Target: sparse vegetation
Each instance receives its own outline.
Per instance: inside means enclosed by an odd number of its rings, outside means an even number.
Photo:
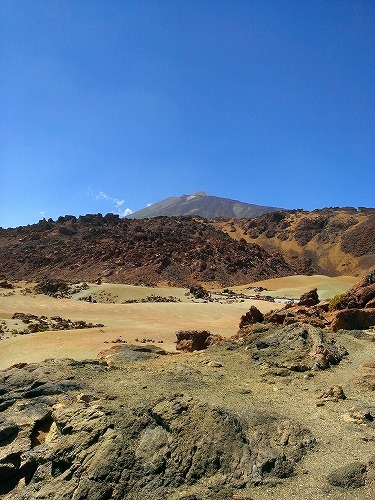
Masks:
[[[332,297],[329,301],[329,311],[333,311],[339,309],[340,309],[340,304],[342,304],[347,294],[345,293],[340,293],[342,294],[337,294]]]

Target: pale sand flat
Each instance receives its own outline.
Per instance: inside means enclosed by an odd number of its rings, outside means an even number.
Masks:
[[[16,296],[0,297],[0,318],[11,317],[14,312],[32,313],[39,316],[44,315],[48,317],[57,316],[75,321],[82,320],[88,322],[105,324],[105,328],[99,328],[65,331],[49,331],[17,336],[1,341],[0,370],[19,362],[37,362],[49,358],[59,358],[70,357],[76,359],[95,358],[99,352],[112,346],[111,341],[120,336],[124,340],[134,343],[135,339],[153,339],[157,345],[158,340],[163,340],[162,347],[169,351],[175,351],[176,332],[180,330],[206,329],[215,334],[230,337],[237,332],[240,318],[254,303],[263,313],[283,306],[269,302],[248,300],[230,304],[206,303],[146,303],[124,304],[97,304],[67,299],[55,299],[43,295],[31,296]]]
[[[255,293],[245,289],[250,286],[263,287],[269,290],[262,295],[279,296],[284,296],[292,298],[299,298],[302,294],[307,292],[314,288],[317,288],[320,300],[326,300],[339,293],[343,293],[350,289],[354,284],[358,282],[358,277],[346,276],[330,277],[322,275],[305,276],[303,275],[292,276],[277,278],[255,282],[245,286],[230,287],[234,290],[246,293]]]

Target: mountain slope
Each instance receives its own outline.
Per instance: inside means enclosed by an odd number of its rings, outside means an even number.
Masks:
[[[301,274],[322,274],[330,276],[349,275],[364,275],[375,266],[375,209],[361,207],[357,209],[348,207],[319,209],[309,212],[299,210],[278,212],[264,215],[258,218],[238,220],[232,219],[224,219],[212,221],[213,225],[219,229],[226,231],[231,237],[238,240],[242,238],[251,243],[256,243],[269,252],[278,252]]]
[[[256,217],[263,214],[276,211],[281,209],[274,207],[261,206],[242,202],[235,200],[208,195],[201,191],[191,195],[184,195],[177,197],[170,197],[130,215],[127,217],[133,219],[152,218],[160,216],[183,216],[196,215],[210,219],[218,217],[245,218],[250,217]]]
[[[177,286],[188,286],[198,283],[220,284],[224,286],[247,283],[257,280],[294,274],[292,267],[279,255],[272,255],[256,245],[234,240],[224,232],[214,227],[206,220],[197,218],[162,218],[138,220],[121,219],[113,214],[107,214],[104,218],[99,214],[79,217],[70,216],[60,217],[57,222],[42,221],[35,225],[10,229],[0,229],[0,274],[10,279],[40,280],[48,278],[92,281],[101,276],[113,282],[133,284],[152,284],[167,283]]]

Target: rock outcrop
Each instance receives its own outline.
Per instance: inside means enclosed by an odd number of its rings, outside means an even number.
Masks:
[[[251,351],[252,359],[258,363],[285,369],[296,372],[302,372],[310,370],[323,370],[339,363],[348,353],[344,346],[338,344],[330,333],[322,329],[306,324],[296,323],[280,328],[270,324],[266,325],[255,325],[252,329],[250,334],[246,334],[242,339],[245,343],[247,349]],[[237,335],[241,340],[240,331]]]
[[[330,329],[334,332],[341,330],[356,330],[367,329],[375,325],[375,308],[366,308],[364,309],[346,309],[334,312],[330,316]]]
[[[372,272],[346,293],[328,302],[320,302],[316,288],[302,295],[297,305],[287,304],[283,309],[269,312],[263,315],[256,307],[252,306],[248,312],[240,318],[238,337],[245,336],[252,333],[252,325],[259,323],[271,323],[275,325],[284,326],[296,323],[303,323],[322,328],[326,328],[334,332],[341,330],[360,330],[367,329],[375,325],[375,276],[375,271]]]
[[[166,498],[181,487],[190,488],[196,486],[200,490],[199,498],[215,499],[223,488],[239,489],[262,484],[274,479],[281,480],[293,475],[295,466],[314,445],[316,441],[309,431],[287,419],[276,418],[266,419],[254,410],[247,421],[224,408],[207,404],[183,395],[170,396],[132,408],[125,405],[119,407],[72,380],[79,370],[94,370],[99,377],[107,370],[105,362],[62,360],[10,369],[0,375],[1,404],[0,445],[0,496],[10,500],[23,500],[34,498],[81,499]]]
[[[308,307],[317,305],[320,301],[317,291],[316,287],[315,289],[312,290],[302,295],[301,296],[298,303],[299,306],[306,306]]]
[[[213,335],[208,331],[203,330],[201,331],[181,331],[176,333],[177,341],[176,346],[176,350],[181,351],[190,352],[207,349],[211,345],[216,342],[220,341],[222,338],[217,335]]]
[[[334,302],[331,313],[328,317],[332,331],[337,331],[341,329],[367,329],[372,326],[375,326],[375,270],[372,270],[365,278],[351,288],[346,294],[342,294],[337,301]]]
[[[246,326],[254,324],[263,322],[264,318],[264,316],[259,309],[252,305],[249,311],[242,316],[240,321],[239,328],[241,329]]]

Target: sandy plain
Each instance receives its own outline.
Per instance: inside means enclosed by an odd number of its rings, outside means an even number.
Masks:
[[[27,294],[22,296],[17,288],[14,293],[0,293],[0,319],[11,323],[13,314],[19,312],[49,317],[57,316],[74,321],[82,320],[96,324],[101,323],[104,327],[87,329],[60,331],[47,331],[24,335],[10,336],[1,340],[0,369],[4,369],[16,363],[25,362],[37,362],[52,358],[72,358],[76,359],[95,358],[99,352],[110,347],[113,340],[119,337],[127,342],[136,343],[144,339],[163,343],[163,348],[169,351],[175,351],[175,333],[180,330],[208,330],[213,334],[229,337],[237,333],[240,317],[254,304],[263,312],[283,307],[283,304],[249,299],[217,302],[192,301],[186,294],[187,289],[163,287],[156,288],[104,283],[100,285],[90,285],[89,289],[74,295],[72,299],[56,299],[43,295]],[[262,294],[298,297],[304,292],[317,287],[320,298],[327,298],[350,288],[357,278],[347,276],[336,278],[321,276],[290,276],[292,277],[268,280],[239,287],[232,287],[236,292],[251,293],[250,286],[262,286],[268,290]],[[139,300],[145,298],[153,294],[166,297],[173,296],[181,302],[155,303],[121,303],[128,299]],[[98,303],[91,303],[77,299],[89,296],[98,299]]]

